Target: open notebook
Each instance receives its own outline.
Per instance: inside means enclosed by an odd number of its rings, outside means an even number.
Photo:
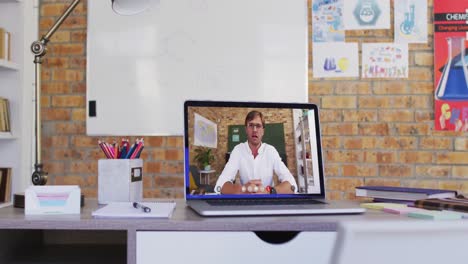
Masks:
[[[184,107],[185,195],[187,204],[201,215],[212,216],[227,215],[328,214],[361,213],[366,211],[355,203],[345,202],[336,202],[332,203],[325,201],[324,173],[323,169],[318,107],[314,104],[300,103],[232,102],[208,101],[186,101]],[[258,147],[253,152],[251,146]]]

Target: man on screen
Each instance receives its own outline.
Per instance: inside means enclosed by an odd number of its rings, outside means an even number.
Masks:
[[[250,111],[245,118],[245,123],[247,138],[247,142],[241,143],[235,146],[224,169],[216,182],[215,191],[224,194],[265,194],[288,193],[293,193],[298,189],[294,178],[288,169],[282,161],[276,149],[272,146],[262,142],[265,126],[265,121],[262,113],[258,111]],[[277,186],[273,186],[273,171],[277,175],[280,182]],[[239,172],[241,184],[233,184],[237,173]]]

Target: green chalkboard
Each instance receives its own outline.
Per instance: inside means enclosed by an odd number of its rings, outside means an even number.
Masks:
[[[274,146],[280,155],[284,163],[287,164],[285,145],[284,127],[283,123],[271,123],[265,125],[265,132],[262,141],[271,145]],[[237,144],[247,141],[246,133],[244,125],[229,125],[228,128],[228,152],[230,153]]]

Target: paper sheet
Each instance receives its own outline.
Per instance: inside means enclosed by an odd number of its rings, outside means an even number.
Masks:
[[[133,203],[129,202],[117,202],[111,203],[103,207],[92,212],[92,216],[98,218],[170,218],[175,208],[176,202],[141,202],[140,204],[144,205],[151,208],[151,212],[146,213],[140,208],[133,208]]]

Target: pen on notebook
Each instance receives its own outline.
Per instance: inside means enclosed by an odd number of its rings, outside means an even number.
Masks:
[[[141,204],[137,202],[133,202],[133,207],[137,209],[141,209],[140,208],[144,211],[143,212],[147,213],[151,212],[151,208],[148,207],[143,205],[144,204]]]

